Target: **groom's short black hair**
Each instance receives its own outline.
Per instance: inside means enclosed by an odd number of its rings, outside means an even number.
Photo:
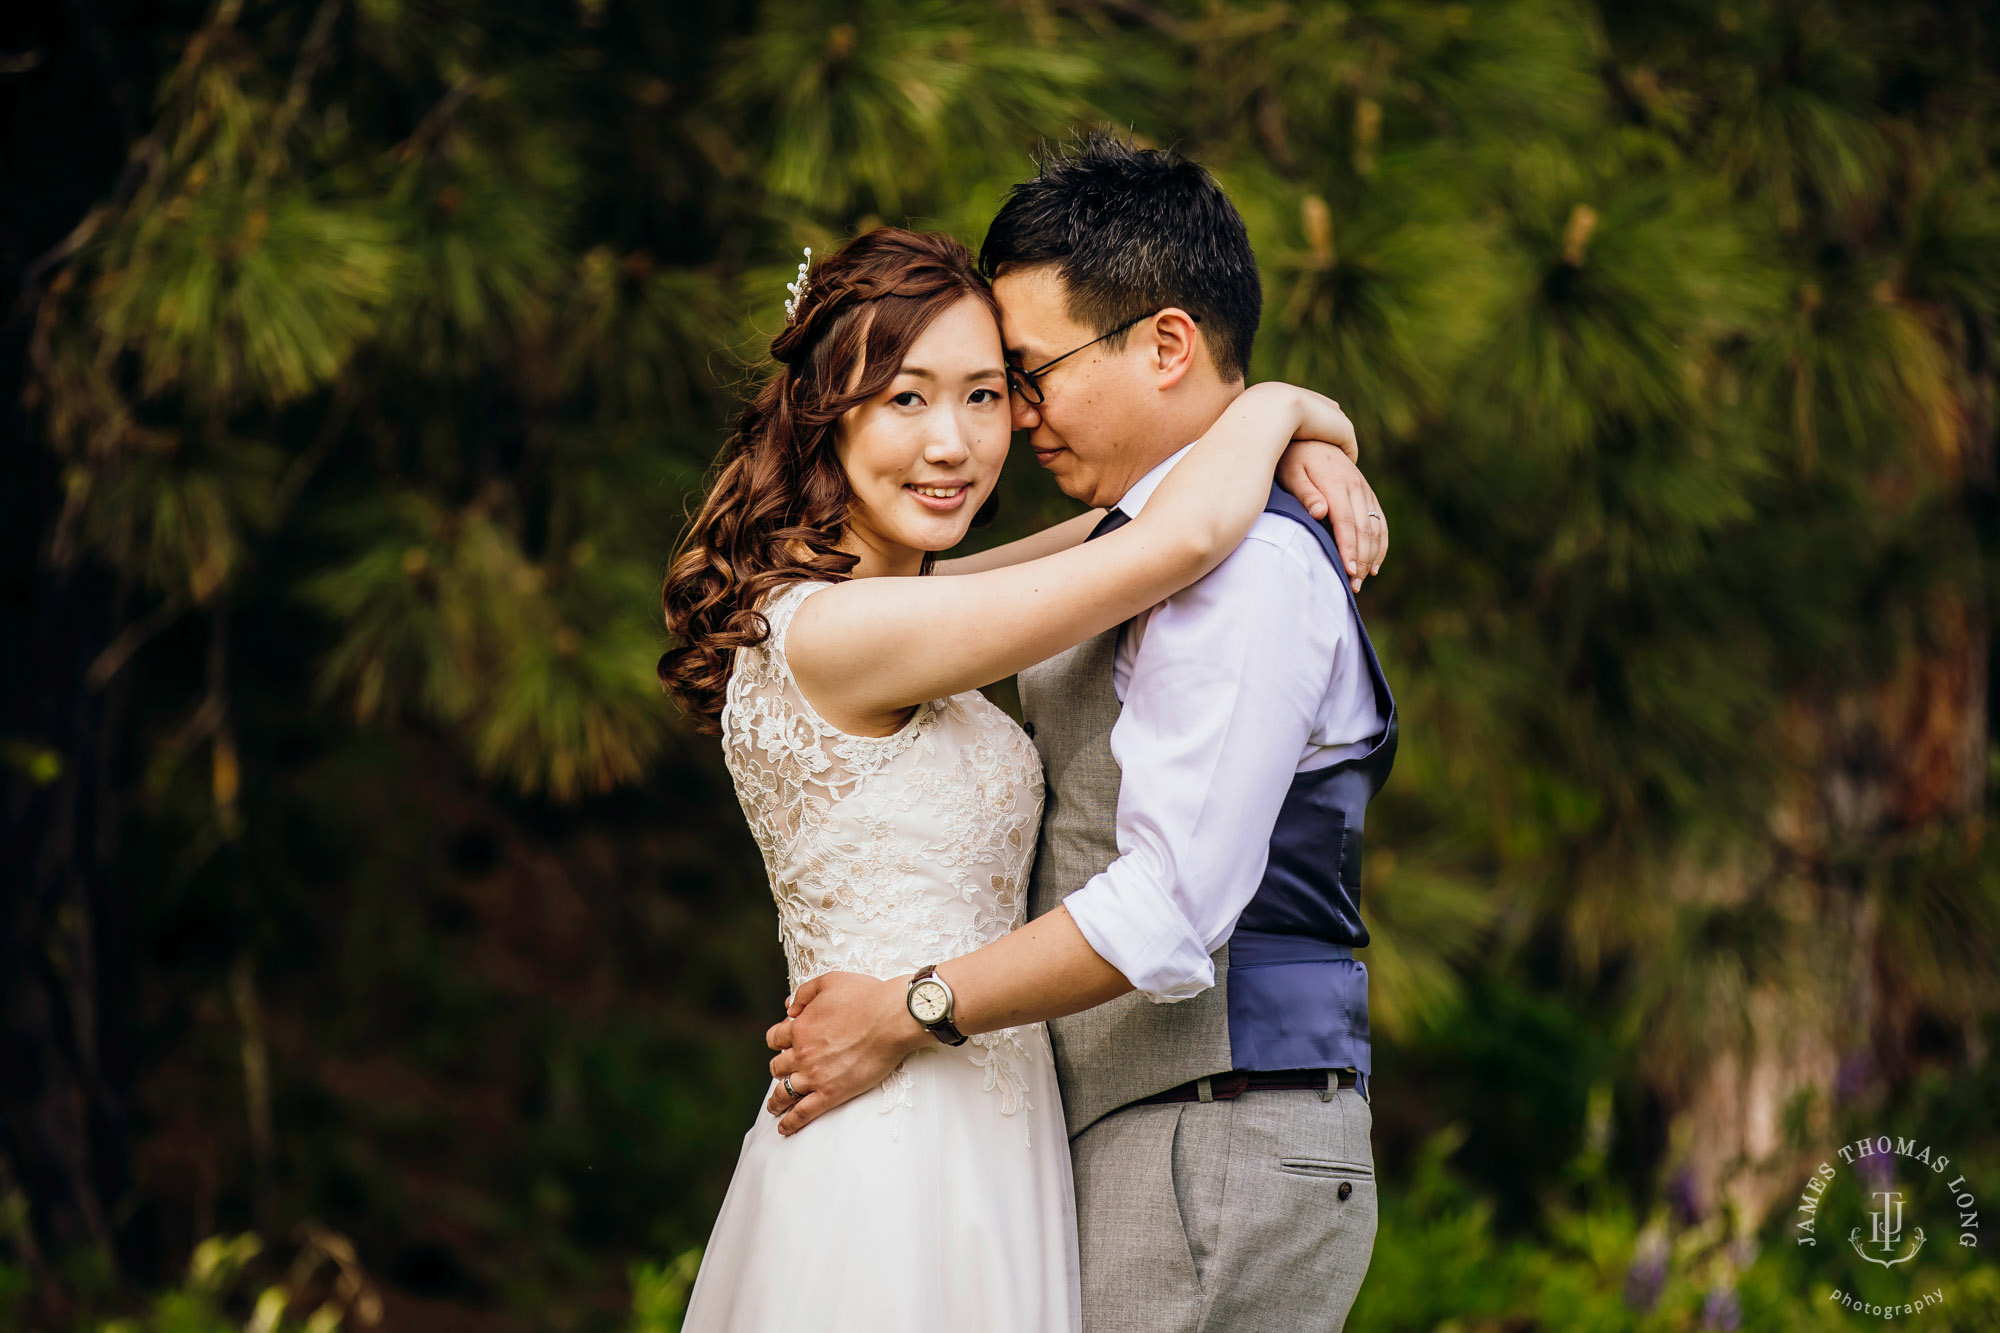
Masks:
[[[1137,147],[1110,129],[1100,128],[1040,157],[1038,175],[1013,187],[990,227],[980,253],[981,269],[990,279],[1011,268],[1053,265],[1065,281],[1071,317],[1101,333],[1170,305],[1196,315],[1216,367],[1225,380],[1245,378],[1262,307],[1261,283],[1243,219],[1217,183],[1201,166],[1169,151]]]

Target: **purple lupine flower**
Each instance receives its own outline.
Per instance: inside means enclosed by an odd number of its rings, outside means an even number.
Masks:
[[[1832,1094],[1837,1104],[1851,1102],[1861,1093],[1868,1083],[1871,1064],[1868,1053],[1864,1048],[1845,1055],[1839,1062],[1833,1084]]]
[[[1857,1159],[1855,1163],[1856,1174],[1865,1184],[1869,1192],[1887,1188],[1895,1182],[1895,1166],[1893,1156],[1878,1152]]]
[[[1683,1166],[1670,1180],[1665,1191],[1667,1200],[1676,1222],[1682,1227],[1691,1226],[1700,1220],[1702,1210],[1697,1195],[1696,1181],[1692,1167]]]
[[[1629,1267],[1626,1276],[1624,1297],[1627,1307],[1640,1314],[1650,1313],[1657,1302],[1663,1288],[1667,1272],[1667,1246],[1656,1238],[1642,1241]]]
[[[1706,1329],[1721,1330],[1725,1333],[1733,1333],[1740,1328],[1742,1312],[1740,1298],[1734,1287],[1718,1285],[1710,1290],[1704,1302],[1702,1327]]]

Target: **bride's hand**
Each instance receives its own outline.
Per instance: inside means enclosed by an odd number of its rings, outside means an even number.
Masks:
[[[832,972],[808,980],[788,1002],[788,1018],[767,1031],[767,1045],[780,1053],[769,1063],[773,1079],[790,1078],[800,1097],[794,1099],[781,1087],[773,1091],[766,1108],[780,1118],[779,1132],[787,1136],[827,1111],[880,1084],[907,1054],[934,1039],[911,1018],[905,1004],[908,976],[884,981],[856,974]]]
[[[1298,499],[1315,518],[1330,518],[1336,541],[1351,582],[1357,591],[1366,577],[1377,573],[1388,548],[1388,527],[1378,498],[1356,465],[1358,447],[1352,423],[1335,402],[1313,392],[1286,385],[1300,396],[1303,420],[1295,438],[1282,455],[1276,470],[1276,482]]]
[[[1325,442],[1300,440],[1288,447],[1278,466],[1276,481],[1299,500],[1315,518],[1330,518],[1337,545],[1356,590],[1366,578],[1378,572],[1388,549],[1388,528],[1379,499],[1359,469],[1340,450]]]

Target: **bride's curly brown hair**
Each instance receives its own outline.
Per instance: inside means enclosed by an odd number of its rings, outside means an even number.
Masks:
[[[761,643],[770,629],[758,606],[773,588],[798,579],[845,581],[858,558],[839,549],[854,498],[835,448],[841,415],[885,390],[911,347],[939,314],[967,296],[980,300],[998,317],[998,307],[969,250],[948,235],[882,227],[863,234],[811,269],[808,289],[795,317],[769,344],[773,369],[736,420],[700,509],[677,549],[661,594],[667,627],[680,641],[658,661],[658,678],[705,733],[716,734],[735,651]]]

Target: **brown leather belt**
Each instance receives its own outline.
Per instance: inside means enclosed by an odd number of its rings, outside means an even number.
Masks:
[[[1333,1070],[1234,1071],[1188,1082],[1131,1103],[1137,1105],[1233,1100],[1247,1091],[1299,1089],[1328,1092],[1330,1087],[1349,1088],[1356,1085],[1356,1071],[1350,1067]],[[1203,1084],[1208,1085],[1208,1096],[1203,1095]],[[1329,1074],[1337,1081],[1329,1085]]]

